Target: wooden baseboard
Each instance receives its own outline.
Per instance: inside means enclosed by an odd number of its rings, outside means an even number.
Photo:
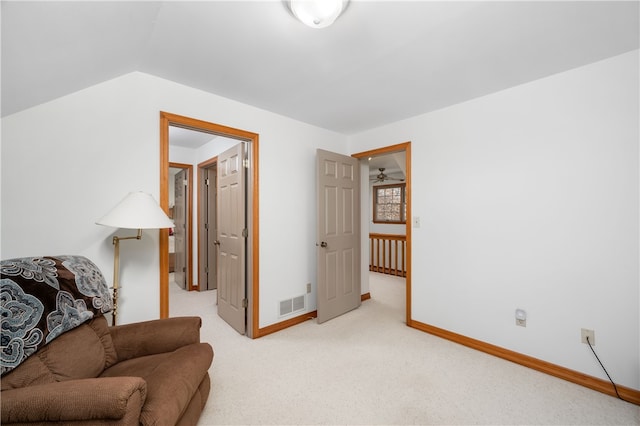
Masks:
[[[313,311],[302,314],[296,317],[291,318],[281,322],[273,324],[263,328],[258,329],[257,335],[254,335],[253,338],[257,338],[265,336],[304,322],[317,317],[317,311]]]
[[[406,325],[416,329],[501,358],[574,383],[611,396],[617,397],[614,388],[610,382],[572,370],[491,344],[448,331],[440,328],[413,320]],[[628,402],[638,405],[640,405],[640,391],[619,385],[616,385],[621,398]]]
[[[308,312],[296,317],[259,329],[257,334],[252,338],[257,338],[265,336],[304,322],[317,317],[317,311],[311,311],[313,312]],[[367,300],[371,298],[371,296],[369,292],[361,295],[361,301]]]
[[[413,320],[406,322],[408,326],[416,329],[489,354],[562,379],[611,396],[617,397],[614,389],[610,382],[532,357],[443,329]],[[301,323],[317,317],[317,311],[312,311],[290,319],[259,329],[254,338],[262,337]],[[640,406],[640,391],[620,385],[616,385],[621,399]],[[361,302],[372,298],[370,293],[361,294]]]

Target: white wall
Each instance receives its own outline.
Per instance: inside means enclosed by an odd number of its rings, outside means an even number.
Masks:
[[[306,283],[311,282],[315,293],[316,278],[315,253],[315,198],[315,149],[321,148],[346,154],[347,137],[181,85],[141,73],[132,73],[2,119],[2,208],[1,248],[3,258],[34,255],[65,254],[83,254],[94,260],[110,282],[112,278],[113,252],[110,236],[127,234],[127,230],[116,230],[95,225],[95,221],[103,215],[130,191],[141,190],[151,193],[159,201],[159,112],[164,111],[251,131],[260,134],[260,328],[278,321],[278,301],[302,294],[306,291]],[[143,241],[126,241],[121,244],[121,262],[120,323],[126,323],[159,317],[158,231],[144,231]],[[308,311],[315,310],[315,298],[311,297]]]
[[[410,140],[412,144],[412,215],[421,217],[421,227],[412,229],[413,279],[412,307],[413,319],[607,380],[588,347],[580,342],[580,328],[595,329],[596,349],[616,383],[640,389],[639,321],[639,87],[638,50],[626,54],[451,107],[356,135],[350,140],[351,151],[358,152]],[[522,308],[528,312],[527,328],[515,326],[514,309]]]

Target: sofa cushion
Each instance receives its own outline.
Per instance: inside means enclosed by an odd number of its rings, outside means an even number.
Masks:
[[[161,321],[153,320],[116,326],[109,329],[119,362],[138,357],[161,353],[167,353],[186,345],[200,342],[200,328],[203,321],[198,317],[172,317]]]
[[[57,381],[52,373],[38,356],[32,356],[28,358],[17,368],[4,375],[0,381],[1,389],[3,391],[12,389],[16,389],[28,386],[41,385]]]
[[[152,355],[136,358],[121,362],[104,371],[101,377],[135,376],[143,378],[147,383],[147,398],[140,417],[140,424],[145,425],[175,425],[182,416],[206,375],[213,358],[213,351],[209,343],[198,343],[185,346],[172,352]]]
[[[100,316],[63,334],[42,348],[35,354],[25,360],[20,368],[13,370],[2,377],[2,390],[74,379],[94,378],[99,376],[102,371],[116,362],[116,354],[109,332],[106,319]]]

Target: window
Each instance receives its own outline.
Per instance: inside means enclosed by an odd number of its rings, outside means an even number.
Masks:
[[[373,223],[406,223],[405,183],[401,184],[394,184],[390,185],[374,186],[373,209]]]

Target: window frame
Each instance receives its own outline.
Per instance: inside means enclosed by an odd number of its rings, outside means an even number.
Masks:
[[[406,224],[406,182],[400,182],[398,183],[389,184],[383,185],[373,185],[373,195],[372,200],[373,204],[372,213],[372,219],[373,223],[380,224]],[[390,188],[393,187],[397,187],[401,188],[400,216],[400,220],[398,221],[380,220],[377,216],[378,196],[378,189]]]

